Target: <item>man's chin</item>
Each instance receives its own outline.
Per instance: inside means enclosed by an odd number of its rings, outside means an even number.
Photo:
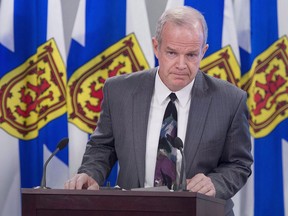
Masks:
[[[188,81],[184,82],[183,80],[174,80],[173,86],[173,90],[171,90],[175,92],[180,90],[187,86],[189,83],[186,82]]]

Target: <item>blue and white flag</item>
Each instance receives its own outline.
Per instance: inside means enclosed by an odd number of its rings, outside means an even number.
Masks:
[[[254,215],[257,216],[275,215],[279,216],[288,215],[288,202],[287,198],[288,174],[287,152],[288,130],[288,79],[287,66],[288,51],[287,47],[288,43],[287,36],[288,31],[287,22],[288,16],[287,12],[288,2],[287,0],[270,1],[266,0],[256,0],[249,2],[247,1],[245,6],[239,1],[236,6],[243,9],[247,4],[250,9],[246,15],[239,13],[238,24],[242,23],[239,27],[238,35],[240,48],[241,60],[241,69],[243,76],[241,83],[243,89],[247,91],[249,96],[248,101],[248,106],[250,110],[250,127],[254,142]],[[261,10],[258,9],[261,4]]]
[[[2,0],[0,7],[0,93],[1,104],[0,113],[1,153],[0,172],[2,173],[0,191],[1,195],[0,202],[0,215],[20,215],[21,211],[20,196],[20,188],[30,188],[40,185],[43,167],[43,163],[56,148],[57,143],[64,137],[68,137],[66,97],[66,85],[67,81],[65,64],[66,60],[63,29],[61,2],[57,0],[31,0],[27,1],[17,0]],[[68,177],[68,149],[63,149],[51,162],[47,169],[47,186],[54,188],[63,188],[63,183]]]
[[[72,40],[68,58],[67,70],[68,74],[68,101],[69,135],[70,143],[69,150],[70,176],[75,174],[80,165],[88,138],[95,128],[100,112],[102,97],[102,90],[105,80],[109,77],[125,73],[129,73],[149,68],[154,66],[154,57],[151,38],[146,9],[145,1],[121,0],[108,1],[104,0],[95,1],[91,0],[80,0],[72,35]],[[112,172],[108,180],[111,185],[115,185],[117,173],[117,165]]]

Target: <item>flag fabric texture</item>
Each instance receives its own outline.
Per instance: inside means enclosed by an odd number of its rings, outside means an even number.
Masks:
[[[120,0],[110,1],[102,0],[98,1],[88,0],[81,0],[79,5],[72,35],[71,45],[68,58],[67,70],[68,74],[68,108],[69,130],[70,146],[69,150],[70,162],[70,175],[75,174],[81,163],[82,158],[88,138],[97,125],[97,121],[100,114],[102,95],[102,90],[105,80],[109,77],[125,73],[129,73],[149,68],[154,65],[154,57],[152,47],[151,37],[147,15],[145,1],[136,2],[132,0]],[[112,171],[107,181],[113,187],[116,183],[118,168],[117,164]],[[83,92],[87,92],[86,97],[83,97]]]
[[[254,140],[254,210],[253,214],[256,216],[277,215],[287,215],[288,210],[287,199],[287,165],[288,115],[288,108],[287,103],[288,99],[287,46],[287,23],[283,23],[288,17],[284,10],[288,3],[286,0],[270,1],[266,0],[262,1],[258,0],[250,1],[250,12],[249,16],[243,16],[239,17],[239,24],[244,17],[250,18],[250,28],[246,28],[242,26],[238,33],[239,37],[243,36],[248,39],[240,42],[241,68],[243,76],[241,83],[241,87],[246,90],[249,96],[248,101],[248,106],[250,110],[250,130]],[[241,2],[236,5],[241,7]],[[261,3],[261,10],[258,9]]]
[[[1,91],[0,95],[1,101],[0,116],[1,138],[1,171],[2,175],[1,182],[1,192],[0,215],[21,215],[20,188],[30,188],[40,185],[44,162],[56,148],[57,143],[64,137],[68,136],[66,109],[66,88],[67,78],[65,64],[66,59],[63,29],[61,3],[56,0],[45,0],[41,1],[35,0],[24,1],[18,0],[2,0],[0,7],[0,85]],[[50,163],[47,169],[47,186],[54,188],[63,188],[63,181],[68,178],[68,149],[62,149]]]

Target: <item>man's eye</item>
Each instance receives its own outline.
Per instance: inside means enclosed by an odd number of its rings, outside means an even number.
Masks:
[[[198,57],[198,55],[194,53],[189,53],[191,54],[187,54],[187,58],[190,60],[192,60]]]
[[[189,58],[192,57],[196,56],[196,54],[192,53],[187,55]]]
[[[167,53],[168,56],[175,56],[177,54],[175,52],[169,51]]]

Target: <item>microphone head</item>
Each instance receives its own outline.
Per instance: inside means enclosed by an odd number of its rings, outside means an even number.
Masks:
[[[174,142],[174,147],[180,150],[181,149],[183,149],[184,145],[183,146],[183,142],[179,137],[175,137]]]
[[[69,141],[69,138],[64,138],[58,143],[57,147],[60,151],[61,150],[66,147]]]

